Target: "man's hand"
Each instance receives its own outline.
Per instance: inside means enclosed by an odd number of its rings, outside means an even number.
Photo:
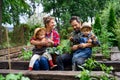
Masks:
[[[71,37],[73,36],[69,37],[69,40],[73,42],[73,37]]]
[[[78,45],[78,48],[86,48],[87,44],[86,43],[82,43]]]
[[[74,45],[71,47],[71,51],[72,49],[73,51],[78,49],[78,45]]]
[[[90,39],[86,42],[91,43],[92,43],[92,39]]]

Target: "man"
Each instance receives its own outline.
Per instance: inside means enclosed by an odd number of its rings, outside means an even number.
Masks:
[[[72,43],[72,44],[71,48],[72,52],[73,53],[80,48],[81,48],[91,47],[96,46],[91,43],[84,43],[80,44],[79,41],[79,40],[81,36],[81,30],[80,32],[81,26],[81,22],[79,18],[80,17],[74,16],[72,16],[71,20],[70,18],[70,23],[74,30],[72,33],[72,37],[71,35],[70,38],[69,38]],[[58,56],[56,60],[58,66],[58,70],[64,70],[64,67],[70,65],[72,65],[72,60],[73,54],[63,54],[59,56]],[[71,69],[75,70],[76,68],[76,66],[77,65],[82,65],[85,61],[87,58],[81,57],[77,59],[76,58],[76,63],[77,64],[73,66],[73,68]]]

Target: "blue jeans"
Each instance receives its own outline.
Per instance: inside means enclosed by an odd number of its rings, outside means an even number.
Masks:
[[[33,70],[49,70],[49,66],[48,59],[42,56],[40,59],[41,60],[36,60],[34,64]]]
[[[92,49],[90,48],[86,48],[82,49],[79,49],[77,50],[73,53],[72,64],[79,63],[79,64],[83,64],[85,60],[86,59],[90,57],[92,53]]]
[[[73,55],[71,54],[61,54],[63,55],[58,56],[56,60],[58,68],[58,70],[62,70],[63,71],[65,67],[70,66],[72,66],[72,59]],[[81,58],[77,58],[76,61],[76,65],[82,65],[85,61],[87,58],[85,58],[79,57]]]
[[[72,63],[73,64],[77,63],[81,65],[84,63],[84,59],[88,58],[87,57],[83,57],[80,55],[86,54],[82,52],[78,52],[80,53],[75,53],[73,54]]]

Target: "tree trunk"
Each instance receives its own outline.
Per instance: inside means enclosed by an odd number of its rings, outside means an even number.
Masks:
[[[2,43],[2,0],[0,0],[0,46]]]

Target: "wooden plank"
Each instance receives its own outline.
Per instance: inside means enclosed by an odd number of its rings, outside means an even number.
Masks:
[[[75,75],[79,74],[79,72],[67,71],[35,71],[21,70],[13,70],[9,71],[11,70],[0,69],[0,74],[7,75],[5,74],[11,73],[16,74],[20,72],[24,75],[27,76],[32,80],[42,80],[40,79],[47,80],[45,79],[50,80],[75,80]]]
[[[11,67],[12,69],[21,70],[27,70],[28,69],[29,61],[11,61]],[[0,69],[8,69],[9,68],[8,65],[8,61],[6,60],[4,61],[0,61]]]
[[[110,60],[110,58],[105,58],[103,54],[101,53],[95,53],[97,54],[92,54],[92,56],[96,61],[101,60],[105,60],[103,59]]]
[[[74,77],[82,72],[78,71],[35,71],[21,70],[13,70],[9,71],[11,70],[0,69],[0,74],[1,74],[5,75],[9,73],[18,74],[20,71],[24,76],[28,76],[31,80],[78,80],[80,79]],[[97,76],[104,75],[104,72],[102,71],[92,71],[91,74],[91,76]]]
[[[9,47],[10,52],[9,50],[10,54],[21,51],[22,48],[28,48],[29,49],[33,47],[33,45],[29,46],[21,46],[10,48]],[[1,50],[0,51],[0,56],[8,55],[8,49],[3,49]]]
[[[11,63],[12,67],[11,65],[12,69],[19,70],[27,70],[28,69],[29,61],[12,61]],[[114,70],[116,71],[120,71],[120,61],[98,61],[98,62],[106,65],[107,66],[113,66]],[[8,65],[8,61],[7,60],[5,61],[0,61],[0,69],[8,69],[9,68]],[[70,71],[71,69],[71,65],[69,65],[69,66],[65,68],[65,70]],[[93,71],[99,71],[102,69],[98,68],[94,68],[96,69],[93,69]]]

